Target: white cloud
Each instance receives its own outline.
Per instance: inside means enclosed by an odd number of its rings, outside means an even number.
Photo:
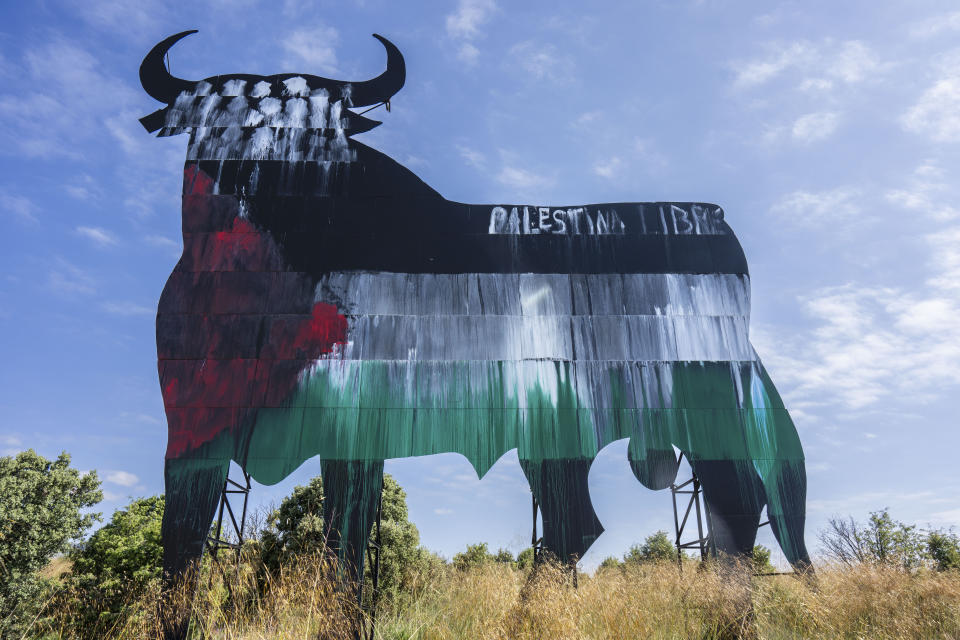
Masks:
[[[48,285],[55,293],[71,297],[77,295],[89,295],[95,293],[95,281],[87,272],[61,258],[54,260],[55,265],[48,273]]]
[[[91,175],[81,174],[75,178],[68,184],[63,187],[68,195],[75,199],[83,201],[99,198],[101,194],[96,182]]]
[[[40,209],[32,201],[24,196],[10,193],[4,189],[0,189],[0,209],[12,214],[21,222],[36,224],[39,222],[36,214]]]
[[[863,192],[853,187],[839,187],[831,190],[816,192],[798,190],[786,195],[771,207],[771,212],[779,217],[783,218],[800,227],[819,228],[824,221],[839,222],[847,222],[858,218],[861,211],[860,200]]]
[[[139,0],[135,3],[124,0],[71,0],[68,4],[74,6],[75,14],[92,26],[107,30],[135,40],[161,31],[160,23],[167,13],[165,3],[148,0]]]
[[[771,53],[764,59],[737,64],[734,69],[736,74],[735,85],[744,88],[760,85],[776,77],[788,68],[809,65],[818,56],[815,47],[804,40],[783,45],[772,47]]]
[[[960,72],[952,70],[938,79],[920,97],[916,103],[901,117],[901,122],[906,130],[928,137],[937,142],[960,142]]]
[[[821,289],[801,298],[803,310],[814,323],[816,328],[790,338],[779,337],[775,349],[770,337],[761,332],[757,334],[759,352],[767,354],[778,380],[784,380],[788,404],[798,402],[808,409],[837,404],[851,410],[861,410],[891,397],[910,397],[914,403],[930,400],[945,389],[960,385],[960,370],[956,366],[960,353],[960,286],[956,279],[960,271],[960,227],[926,236],[931,252],[932,277],[922,286],[910,289],[899,287],[864,287],[851,284]]]
[[[831,58],[829,63],[824,70],[826,74],[848,83],[854,83],[866,80],[872,75],[881,70],[882,66],[872,51],[863,43],[859,41],[848,41],[841,44],[840,49]]]
[[[138,476],[132,473],[120,470],[113,471],[108,471],[105,476],[105,480],[110,483],[125,487],[131,487],[135,485],[139,482]]]
[[[536,189],[548,186],[552,184],[552,180],[524,169],[512,166],[504,166],[497,176],[497,180],[504,185],[517,189],[524,190]]]
[[[446,29],[448,36],[455,38],[472,39],[480,36],[480,28],[488,21],[490,16],[497,8],[494,0],[459,0],[457,11],[446,16]]]
[[[469,65],[472,65],[476,63],[480,54],[480,50],[474,45],[468,42],[464,42],[459,46],[457,53],[457,58]]]
[[[613,178],[620,168],[622,164],[621,158],[617,157],[616,155],[594,165],[593,172],[597,175],[608,179]]]
[[[102,305],[103,310],[111,314],[123,316],[146,315],[152,315],[156,313],[156,308],[137,304],[130,302],[107,302]]]
[[[545,80],[557,83],[562,83],[570,80],[574,72],[574,62],[570,56],[561,54],[554,45],[537,43],[532,41],[523,41],[511,47],[506,63],[509,69],[520,69],[536,80]]]
[[[816,44],[802,40],[784,44],[768,45],[766,55],[758,59],[733,64],[735,88],[746,89],[759,86],[791,72],[800,77],[795,79],[797,87],[803,90],[827,90],[834,87],[836,81],[848,84],[863,82],[879,76],[888,69],[889,65],[882,63],[870,47],[861,41],[851,40],[838,42],[828,39]]]
[[[0,138],[7,153],[21,153],[29,157],[78,159],[87,140],[102,134],[104,120],[114,114],[127,111],[140,102],[140,94],[121,81],[104,73],[97,58],[87,50],[67,40],[55,38],[26,51],[22,65],[26,72],[19,75],[24,82],[21,91],[0,96]]]
[[[796,119],[792,127],[791,132],[794,139],[803,143],[810,143],[824,139],[830,136],[836,130],[839,120],[838,114],[831,112],[816,112],[804,115]]]
[[[485,166],[485,156],[480,152],[468,147],[461,145],[456,145],[456,148],[463,159],[471,166],[478,169],[483,169]]]
[[[179,248],[179,242],[165,236],[159,235],[152,234],[144,236],[144,241],[148,244],[159,247],[170,248]]]
[[[943,224],[956,215],[947,215],[934,203],[951,200],[956,191],[945,179],[945,173],[935,164],[927,162],[919,166],[907,180],[909,187],[890,190],[885,196],[889,205],[902,207],[913,224],[903,230],[915,229],[920,235],[911,239],[924,244],[926,274],[908,286],[874,286],[851,283],[819,289],[798,299],[804,312],[814,325],[810,330],[774,338],[762,329],[754,333],[754,342],[771,367],[776,378],[784,381],[783,391],[792,411],[796,406],[805,417],[826,406],[847,409],[860,414],[883,402],[884,410],[889,413],[898,398],[909,398],[914,405],[932,400],[960,386],[960,369],[955,365],[960,358],[960,226]],[[861,189],[846,187],[818,193],[799,191],[787,196],[771,209],[774,214],[812,223],[825,219],[859,221]]]
[[[932,250],[930,261],[935,270],[935,274],[926,283],[943,291],[948,291],[955,295],[960,294],[960,227],[953,227],[944,229],[927,237],[928,242]]]
[[[454,512],[454,510],[447,508],[436,508],[432,511],[437,515],[441,515],[443,516],[448,515],[452,515]]]
[[[99,247],[103,247],[112,246],[118,244],[118,240],[114,234],[105,229],[98,227],[94,227],[78,226],[74,231],[79,235],[91,241]]]
[[[458,43],[457,55],[460,60],[468,64],[474,64],[478,60],[480,52],[473,42],[483,36],[481,29],[489,20],[491,16],[497,9],[496,3],[492,0],[459,0],[456,11],[446,16],[445,25],[447,36]]]
[[[960,30],[960,11],[956,11],[951,13],[935,16],[916,23],[910,28],[910,35],[919,38],[930,38],[938,35],[944,32]]]
[[[339,33],[333,26],[319,25],[314,27],[295,30],[282,42],[285,50],[296,58],[296,62],[306,64],[309,71],[318,70],[325,73],[334,74],[338,72],[335,47],[339,41]]]
[[[957,218],[960,212],[952,203],[949,192],[950,185],[943,179],[943,171],[934,163],[925,163],[916,169],[907,186],[899,189],[892,189],[886,192],[885,197],[890,203],[928,216],[939,221],[945,221]]]
[[[10,435],[0,435],[0,444],[7,447],[18,447],[22,446],[22,440],[18,437]]]

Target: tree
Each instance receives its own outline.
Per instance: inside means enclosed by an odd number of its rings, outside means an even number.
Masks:
[[[97,513],[82,513],[83,509],[93,506],[101,500],[100,482],[94,471],[84,474],[70,466],[70,457],[65,451],[53,462],[31,450],[0,458],[0,637],[18,637],[36,614],[45,583],[36,573],[56,554],[66,551],[70,541],[79,539],[101,515]]]
[[[498,563],[505,564],[513,565],[516,561],[512,553],[508,549],[499,548],[497,552],[493,556],[493,561]]]
[[[96,634],[98,626],[101,630],[125,614],[127,605],[137,600],[151,585],[160,580],[163,552],[161,538],[161,526],[164,508],[164,496],[153,496],[134,500],[124,508],[115,511],[110,521],[91,536],[89,540],[73,549],[70,554],[73,565],[68,578],[75,601],[87,605],[73,608],[80,614],[76,622],[85,635]]]
[[[771,550],[762,545],[754,545],[751,556],[754,573],[761,574],[775,573],[776,569],[771,562]]]
[[[415,525],[410,521],[405,492],[392,476],[384,474],[382,503],[381,508],[381,548],[379,582],[381,597],[390,602],[396,603],[404,593],[410,593],[421,586],[421,578],[439,563],[439,558],[420,545],[419,531]],[[372,567],[368,565],[365,569],[367,580],[371,579]]]
[[[439,561],[431,553],[419,545],[419,532],[414,524],[410,522],[405,492],[390,474],[384,474],[381,510],[381,546],[379,582],[382,597],[395,600],[401,592],[414,588],[419,576]],[[298,486],[267,519],[267,526],[260,533],[261,556],[265,567],[274,572],[295,556],[320,552],[324,547],[327,535],[322,513],[324,494],[322,480],[318,475],[305,486]],[[365,567],[365,579],[370,582],[372,568],[368,562]]]
[[[926,542],[916,526],[893,520],[887,509],[871,512],[867,522],[862,524],[857,522],[851,517],[847,519],[835,518],[829,519],[827,528],[821,531],[819,536],[827,556],[847,565],[870,563],[910,570],[918,567],[923,563],[926,553]]]
[[[951,531],[935,530],[928,533],[926,541],[927,551],[937,571],[960,570],[960,539]]]
[[[324,495],[321,477],[317,476],[305,486],[296,486],[292,494],[281,501],[280,506],[268,516],[266,526],[260,533],[261,556],[265,566],[274,571],[278,571],[285,561],[295,554],[304,555],[322,550],[326,540],[322,511]]]
[[[483,542],[467,546],[466,551],[455,554],[452,561],[454,568],[460,571],[464,571],[473,568],[479,567],[493,560],[493,556],[489,552],[487,543]]]
[[[535,555],[533,547],[529,547],[522,550],[517,556],[517,569],[524,570],[530,568],[533,566]]]
[[[665,531],[660,530],[648,536],[642,545],[633,544],[624,555],[624,563],[630,563],[676,561],[677,550]]]
[[[598,572],[607,571],[605,570],[621,568],[622,563],[614,556],[608,556],[602,561],[598,567]]]

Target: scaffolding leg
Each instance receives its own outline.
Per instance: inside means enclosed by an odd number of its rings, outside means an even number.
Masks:
[[[699,550],[701,562],[715,554],[711,544],[709,512],[705,503],[701,506],[702,494],[702,486],[695,473],[691,469],[691,478],[678,484],[675,482],[671,484],[671,488],[678,567],[682,571],[684,550],[691,549]],[[690,540],[684,540],[684,535],[691,512],[696,516],[697,538]],[[683,453],[679,453],[677,461],[678,466],[683,458]],[[683,514],[680,518],[681,509]]]

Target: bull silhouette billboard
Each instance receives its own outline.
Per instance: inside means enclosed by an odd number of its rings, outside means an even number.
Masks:
[[[591,462],[605,445],[628,437],[628,460],[637,479],[650,489],[668,488],[678,472],[674,446],[684,452],[702,483],[715,549],[730,554],[751,552],[763,507],[785,556],[796,566],[809,563],[804,537],[806,479],[803,454],[795,427],[749,340],[750,278],[742,249],[718,205],[689,202],[617,203],[559,206],[502,203],[477,206],[449,201],[393,159],[350,138],[379,124],[349,109],[388,103],[405,82],[405,63],[397,47],[378,35],[387,53],[387,70],[372,80],[350,83],[306,75],[225,75],[187,82],[168,73],[162,58],[188,31],[166,38],[145,57],[139,74],[146,92],[166,106],[140,120],[149,132],[189,135],[183,185],[183,252],[160,297],[157,319],[159,373],[169,430],[165,469],[164,570],[174,576],[200,555],[232,459],[262,484],[278,483],[309,458],[320,456],[326,499],[322,510],[343,564],[357,572],[380,493],[384,460],[448,452],[462,453],[482,477],[504,453],[517,448],[523,471],[542,510],[545,547],[562,559],[580,558],[603,531],[591,505],[587,479]]]

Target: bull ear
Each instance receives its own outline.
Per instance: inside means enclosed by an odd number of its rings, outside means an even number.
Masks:
[[[139,119],[139,121],[144,127],[148,133],[152,133],[162,127],[165,122],[166,107],[165,107]]]
[[[168,104],[172,103],[181,92],[191,90],[196,86],[197,82],[180,79],[169,73],[164,62],[164,57],[170,48],[181,39],[198,31],[188,30],[169,37],[157,44],[147,55],[140,66],[139,73],[143,88],[150,96],[159,101]]]

